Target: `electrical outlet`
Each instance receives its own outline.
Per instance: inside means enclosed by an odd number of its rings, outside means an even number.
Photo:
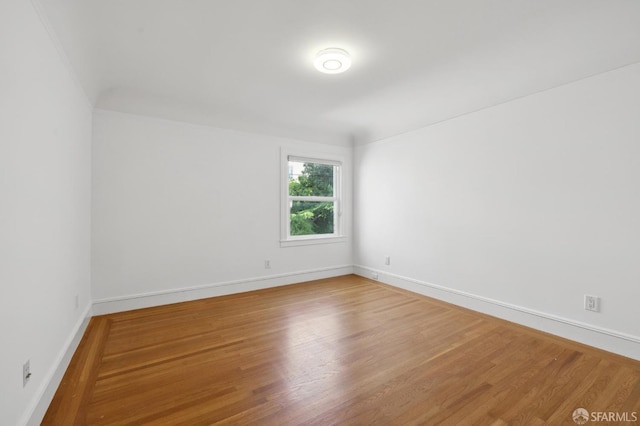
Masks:
[[[30,368],[30,360],[27,360],[23,365],[23,387],[25,387],[30,379],[31,375]]]
[[[267,269],[271,269],[270,260],[265,260],[264,263],[264,268]]]
[[[385,265],[390,265],[390,256],[385,256]]]
[[[375,280],[378,280],[379,276],[378,278],[378,273],[374,272],[371,273],[371,278]]]
[[[589,295],[585,295],[584,298],[584,306],[585,310],[587,310],[595,312],[600,312],[600,298],[596,296]]]

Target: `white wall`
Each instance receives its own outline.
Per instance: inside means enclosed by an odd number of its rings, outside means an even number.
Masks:
[[[4,0],[0,4],[0,337],[0,425],[13,425],[26,423],[46,389],[90,306],[90,167],[91,111],[88,103],[30,2],[22,0]],[[31,363],[32,378],[24,389],[22,381],[22,364],[29,359]],[[75,305],[76,294],[79,298],[79,307]]]
[[[215,292],[195,292],[195,288],[207,288],[224,284],[251,281],[309,271],[328,270],[337,273],[334,269],[352,265],[352,242],[300,247],[280,248],[280,146],[290,146],[343,154],[347,160],[347,194],[351,193],[351,148],[313,144],[121,113],[97,110],[94,115],[93,186],[93,251],[92,270],[93,296],[98,305],[118,300],[147,299],[138,305],[120,305],[98,310],[105,311],[219,294]],[[271,269],[265,269],[264,260],[270,260]],[[245,290],[269,284],[263,282]],[[164,293],[170,294],[164,299],[156,297]],[[304,276],[295,276],[292,281],[302,280]],[[230,285],[226,291],[241,289]]]
[[[517,320],[519,309],[609,333],[624,337],[616,341],[625,346],[624,336],[632,341],[627,349],[605,344],[606,348],[640,358],[640,195],[640,65],[636,64],[355,149],[355,196],[356,262],[365,276],[377,271],[382,279],[447,298],[460,303],[468,295],[469,306],[482,309],[480,302],[510,307],[505,317]],[[603,298],[600,314],[583,310],[583,294],[593,294]],[[593,344],[599,343],[571,332],[570,337]],[[384,265],[384,255],[391,255],[391,265]]]

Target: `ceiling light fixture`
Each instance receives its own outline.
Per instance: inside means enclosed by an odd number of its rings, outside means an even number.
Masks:
[[[351,59],[348,52],[339,48],[330,48],[319,51],[314,61],[314,66],[318,71],[329,74],[335,74],[342,73],[351,67]]]

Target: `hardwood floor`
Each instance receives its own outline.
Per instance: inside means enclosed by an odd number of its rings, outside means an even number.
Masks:
[[[625,358],[354,276],[348,276],[252,292],[102,316],[93,318],[42,423],[48,425],[100,425],[151,424],[174,425],[244,424],[277,425],[302,424],[315,425],[348,424],[368,425],[449,424],[454,425],[575,424],[571,415],[579,406],[591,412],[614,412],[631,419],[634,412],[640,417],[640,362]]]

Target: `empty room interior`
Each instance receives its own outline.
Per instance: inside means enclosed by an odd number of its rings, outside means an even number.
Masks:
[[[0,425],[73,424],[497,424],[635,424],[640,418],[640,2],[629,0],[452,0],[345,1],[3,0],[0,5]]]

